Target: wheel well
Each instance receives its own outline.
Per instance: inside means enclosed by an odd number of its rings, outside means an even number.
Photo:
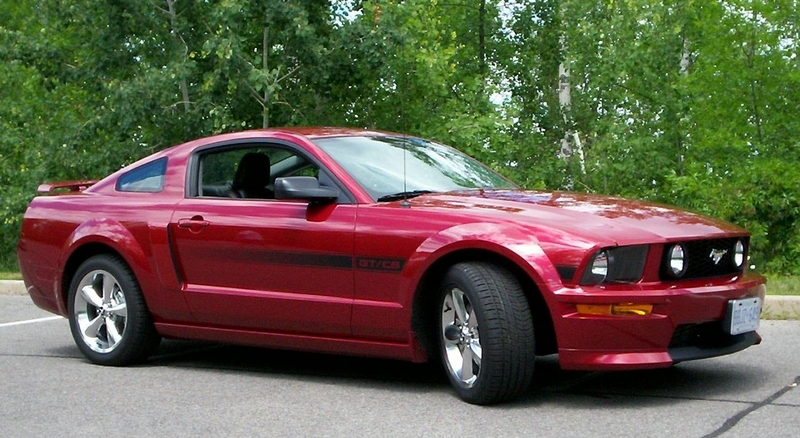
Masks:
[[[552,317],[540,290],[533,280],[517,265],[499,254],[487,251],[477,250],[467,250],[453,253],[446,256],[439,260],[426,271],[417,287],[412,312],[412,328],[430,358],[438,355],[437,351],[436,326],[438,288],[448,269],[455,264],[462,262],[479,261],[492,263],[507,269],[515,275],[523,289],[532,313],[534,324],[536,355],[543,355],[557,353],[557,344]]]
[[[65,309],[68,305],[67,301],[69,293],[69,288],[73,278],[80,265],[88,259],[96,255],[106,254],[118,256],[122,259],[119,253],[112,248],[102,243],[89,243],[80,247],[72,253],[65,265],[62,277],[60,298]]]

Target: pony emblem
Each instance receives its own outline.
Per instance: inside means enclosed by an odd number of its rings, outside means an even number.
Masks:
[[[718,265],[722,258],[727,254],[728,250],[726,250],[712,249],[711,253],[709,255],[710,258],[714,264],[714,265]]]

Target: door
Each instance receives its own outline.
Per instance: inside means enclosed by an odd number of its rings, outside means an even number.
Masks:
[[[221,185],[234,178],[222,178],[208,166],[215,160],[205,161],[197,192],[202,196],[188,197],[176,206],[170,225],[170,235],[176,266],[188,304],[197,322],[204,325],[284,333],[349,336],[354,288],[353,265],[354,228],[357,206],[346,204],[310,205],[306,201],[227,197]],[[281,161],[271,164],[284,175],[297,173]]]

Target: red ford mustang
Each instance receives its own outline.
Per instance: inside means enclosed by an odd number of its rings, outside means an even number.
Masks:
[[[318,128],[251,131],[200,139],[159,152],[98,181],[43,184],[38,191],[59,194],[34,198],[25,215],[18,250],[19,264],[31,298],[39,307],[67,317],[77,346],[90,361],[113,366],[142,361],[155,351],[161,337],[191,339],[421,361],[440,359],[457,394],[468,403],[487,404],[511,399],[526,390],[531,382],[536,355],[558,354],[563,369],[596,370],[668,367],[677,362],[734,353],[761,341],[757,332],[765,279],[746,270],[750,234],[741,228],[707,217],[654,204],[575,193],[526,191],[454,149],[426,140],[402,135],[358,130]]]

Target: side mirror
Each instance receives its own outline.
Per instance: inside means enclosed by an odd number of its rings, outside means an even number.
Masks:
[[[274,193],[276,199],[297,199],[306,200],[312,202],[327,202],[332,201],[338,198],[339,192],[337,189],[325,186],[321,186],[316,178],[307,176],[295,176],[289,177],[277,178],[274,183]]]

